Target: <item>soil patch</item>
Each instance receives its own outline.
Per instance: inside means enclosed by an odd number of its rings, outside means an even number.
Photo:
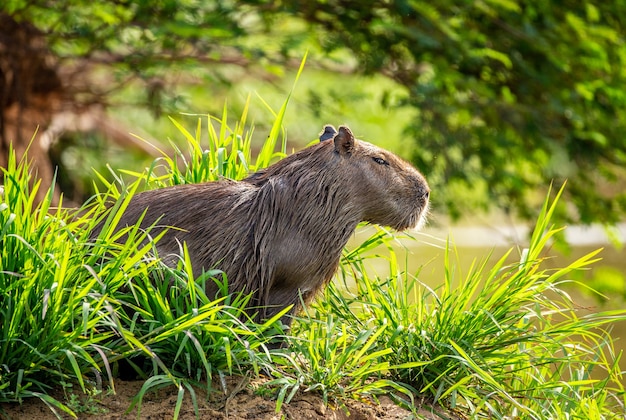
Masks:
[[[345,407],[334,407],[325,405],[320,395],[312,392],[300,392],[277,413],[275,400],[255,394],[254,390],[258,384],[250,383],[246,378],[231,377],[227,379],[227,392],[212,392],[208,398],[203,390],[196,390],[198,418],[202,419],[231,420],[273,420],[292,419],[365,420],[386,419],[395,420],[416,418],[411,412],[398,406],[388,397],[381,397],[378,402],[372,401],[349,401]],[[144,381],[122,381],[118,379],[115,383],[115,393],[105,391],[93,396],[85,395],[79,391],[73,395],[66,395],[61,391],[52,393],[53,397],[73,408],[79,419],[126,420],[144,419],[151,420],[168,420],[173,417],[176,403],[178,390],[172,387],[146,393],[143,399],[139,414],[136,406],[132,411],[127,412],[135,396],[139,393]],[[39,398],[30,398],[19,404],[0,404],[0,418],[9,420],[20,419],[32,419],[53,420],[57,418],[48,406]],[[197,419],[190,392],[186,390],[179,416],[181,420]],[[418,412],[418,418],[431,419],[441,419],[436,414],[442,409],[425,404]],[[63,419],[73,418],[65,413],[60,413]],[[460,419],[446,412],[446,418]]]

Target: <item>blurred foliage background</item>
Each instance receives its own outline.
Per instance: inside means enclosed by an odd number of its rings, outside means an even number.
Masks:
[[[626,117],[624,113],[626,102],[626,0],[599,1],[499,0],[464,1],[326,1],[74,0],[4,0],[0,6],[0,165],[4,165],[10,143],[22,153],[39,127],[30,151],[40,174],[49,183],[57,166],[60,186],[66,196],[79,203],[91,193],[92,167],[101,169],[104,164],[131,167],[153,158],[155,151],[129,132],[167,146],[171,126],[164,117],[182,112],[219,113],[226,97],[235,111],[251,92],[277,108],[291,87],[291,76],[308,50],[307,67],[290,106],[285,125],[294,149],[314,139],[324,123],[350,124],[359,137],[391,149],[413,161],[433,184],[435,210],[456,217],[499,209],[521,219],[533,219],[551,182],[557,187],[567,179],[568,212],[560,217],[576,222],[609,224],[622,220],[626,211]],[[254,115],[256,129],[263,131],[267,115]]]

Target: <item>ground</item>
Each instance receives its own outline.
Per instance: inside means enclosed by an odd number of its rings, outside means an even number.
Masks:
[[[344,407],[325,406],[320,394],[311,392],[300,392],[276,414],[276,401],[254,394],[254,385],[241,378],[228,378],[228,393],[214,392],[208,400],[202,391],[198,391],[197,403],[199,419],[232,420],[239,420],[326,419],[366,420],[385,419],[395,420],[416,418],[411,412],[400,407],[387,397],[381,397],[378,403],[371,401],[351,401]],[[115,380],[115,395],[111,392],[103,392],[91,397],[75,391],[75,397],[67,396],[61,391],[53,396],[74,408],[79,419],[97,420],[134,420],[138,418],[136,409],[127,414],[132,398],[140,392],[143,381],[127,381]],[[139,419],[156,420],[172,419],[177,397],[177,391],[173,386],[156,392],[147,393],[141,406]],[[0,404],[0,419],[57,419],[54,414],[39,398],[26,399],[22,404]],[[187,391],[179,418],[183,420],[196,419],[193,404]],[[419,411],[417,418],[430,419],[441,419],[432,412],[436,409],[429,405],[425,405]],[[457,418],[446,412],[447,418]],[[65,414],[64,419],[72,418]]]

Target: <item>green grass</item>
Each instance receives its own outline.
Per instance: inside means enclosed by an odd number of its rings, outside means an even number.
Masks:
[[[173,120],[187,149],[164,155],[143,171],[131,170],[114,171],[114,183],[98,175],[97,194],[79,210],[51,209],[48,200],[33,202],[38,184],[29,184],[29,164],[12,156],[4,173],[0,206],[0,403],[40,397],[57,414],[84,410],[75,394],[96,395],[103,380],[115,391],[115,379],[125,363],[146,382],[132,405],[140,413],[142,398],[153,389],[172,386],[179,391],[174,414],[177,418],[185,393],[196,403],[196,390],[220,388],[213,377],[234,374],[271,376],[259,392],[275,398],[277,412],[299,392],[317,392],[329,404],[343,405],[350,399],[373,399],[385,393],[411,409],[418,399],[427,398],[449,411],[456,411],[472,418],[608,418],[624,417],[624,380],[610,330],[612,323],[626,319],[626,310],[592,313],[581,311],[562,289],[574,273],[587,268],[598,259],[595,251],[562,268],[545,268],[545,248],[560,230],[549,223],[562,191],[546,201],[527,249],[516,264],[506,265],[508,254],[495,259],[488,256],[466,269],[455,263],[455,249],[449,246],[444,260],[445,274],[439,287],[430,288],[419,281],[419,273],[401,272],[398,260],[404,257],[391,246],[395,237],[382,229],[353,249],[346,250],[336,280],[315,303],[296,319],[289,333],[274,319],[257,325],[246,316],[247,295],[234,295],[211,301],[204,293],[203,282],[216,281],[227,289],[227,275],[213,271],[194,279],[185,247],[177,267],[166,267],[159,259],[154,244],[143,245],[150,232],[131,227],[116,231],[119,213],[136,191],[176,184],[209,181],[224,177],[238,179],[286,155],[286,136],[281,127],[289,97],[274,117],[270,135],[257,153],[252,152],[254,131],[247,121],[248,105],[233,124],[225,106],[221,117],[200,116],[192,130]],[[381,278],[367,270],[372,251],[389,262],[389,276]],[[59,402],[50,396],[51,389],[71,387],[73,396]],[[270,346],[276,336],[283,338],[289,346],[277,349]],[[96,239],[89,234],[98,222],[104,226]],[[124,234],[128,241],[116,241]]]

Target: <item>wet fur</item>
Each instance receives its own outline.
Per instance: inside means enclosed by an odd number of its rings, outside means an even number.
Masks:
[[[359,223],[365,221],[401,230],[418,226],[427,212],[429,188],[423,176],[410,165],[391,153],[365,142],[356,140],[347,127],[340,127],[338,132],[328,125],[322,135],[329,139],[298,152],[238,182],[228,180],[192,185],[182,185],[140,193],[132,199],[121,220],[121,226],[134,224],[146,210],[142,224],[145,228],[158,220],[158,227],[150,233],[154,236],[164,227],[173,226],[157,244],[157,249],[166,262],[173,264],[183,241],[187,243],[195,274],[215,267],[226,272],[230,291],[255,292],[251,305],[261,308],[261,317],[266,318],[293,303],[295,312],[299,307],[301,294],[307,303],[331,278],[337,269],[343,248]],[[218,292],[212,283],[206,292],[212,297]]]

